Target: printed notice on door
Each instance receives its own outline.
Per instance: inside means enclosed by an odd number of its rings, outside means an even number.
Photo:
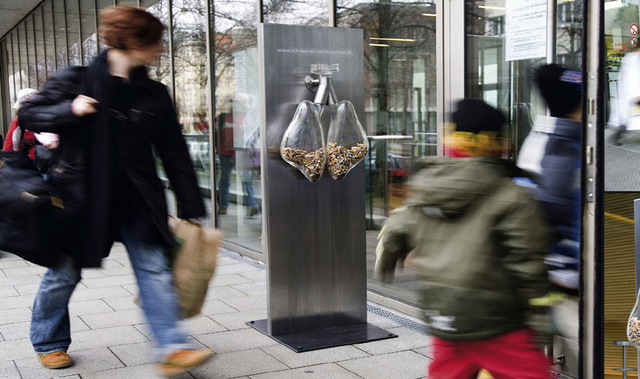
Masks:
[[[546,57],[547,45],[547,0],[508,0],[506,3],[506,60],[510,61],[526,59]]]

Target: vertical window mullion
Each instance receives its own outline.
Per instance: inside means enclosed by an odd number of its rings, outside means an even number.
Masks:
[[[81,19],[82,17],[81,4],[81,0],[77,0],[78,9],[77,13],[78,17],[78,23],[79,45],[80,64],[85,66],[84,55],[83,42],[82,38],[83,34]]]
[[[57,72],[58,70],[58,61],[57,56],[58,52],[57,43],[57,37],[56,35],[57,31],[55,19],[55,8],[54,6],[55,0],[50,0],[51,6],[52,21],[53,37],[53,43],[54,53],[53,57],[54,63],[54,71]]]
[[[45,15],[44,4],[41,8],[41,20],[42,28],[43,48],[43,52],[44,60],[43,58],[44,68],[44,74],[45,80],[48,80],[48,73],[47,60],[46,35],[45,18],[44,13]]]
[[[100,50],[100,38],[98,30],[98,0],[94,0],[94,27],[96,39],[96,55],[99,54]]]
[[[18,64],[19,68],[18,72],[19,76],[20,89],[22,89],[23,82],[22,75],[22,67],[21,52],[20,45],[21,47],[20,41],[20,37],[19,32],[20,28],[18,26],[16,29],[16,35],[18,50]],[[16,101],[17,99],[17,93],[18,91],[16,86],[16,88]]]
[[[9,36],[10,41],[11,45],[12,67],[13,76],[13,91],[14,99],[18,100],[17,99],[17,95],[16,78],[16,55],[14,51],[13,34],[14,33],[10,33]]]
[[[171,95],[172,99],[174,108],[176,107],[175,84],[175,69],[174,52],[173,29],[173,0],[168,0],[168,30],[169,44],[170,70],[171,90],[172,88]]]
[[[27,21],[25,18],[24,23],[25,40],[26,58],[26,62],[27,72],[26,70],[27,78],[27,87],[32,88],[31,81],[31,77],[30,56],[29,49],[28,32]]]
[[[32,20],[32,26],[34,57],[34,67],[36,84],[35,89],[39,89],[38,63],[37,43],[36,42],[36,29],[35,16],[35,12],[33,12],[31,16]]]
[[[64,15],[63,20],[64,18],[64,27],[66,48],[66,64],[68,67],[70,63],[69,52],[69,44],[68,23],[68,18],[66,2],[68,0],[61,0],[63,1],[64,11],[63,10]]]

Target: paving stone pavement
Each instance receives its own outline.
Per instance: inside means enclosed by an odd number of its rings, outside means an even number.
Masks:
[[[267,318],[266,283],[263,265],[222,248],[216,275],[210,284],[202,315],[183,321],[184,327],[192,338],[194,345],[213,349],[217,354],[203,365],[176,378],[181,379],[296,379],[300,378],[353,379],[411,379],[424,378],[426,365],[429,360],[429,339],[419,321],[374,304],[369,305],[368,322],[400,336],[393,339],[299,353],[295,352],[246,325],[246,321]],[[85,269],[82,273],[83,279],[72,296],[70,303],[72,342],[69,352],[75,362],[72,367],[56,370],[45,370],[37,361],[29,340],[29,323],[33,301],[40,281],[46,270],[10,254],[0,252],[0,378],[31,379],[61,378],[76,379],[145,379],[161,378],[153,364],[153,345],[147,323],[142,312],[133,302],[137,287],[125,249],[121,244],[116,244],[100,269]]]

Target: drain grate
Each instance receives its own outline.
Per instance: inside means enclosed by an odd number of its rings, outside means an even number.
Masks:
[[[367,306],[367,311],[376,315],[386,318],[399,324],[409,329],[417,332],[424,335],[430,336],[427,326],[419,322],[410,319],[401,315],[384,309],[370,303]]]
[[[388,319],[418,333],[429,336],[430,334],[425,324],[420,323],[398,314],[379,307],[369,302],[367,303],[367,311],[374,314]],[[228,249],[220,248],[220,251],[224,256],[235,260],[258,268],[262,270],[266,270],[266,265],[252,258],[240,255]]]

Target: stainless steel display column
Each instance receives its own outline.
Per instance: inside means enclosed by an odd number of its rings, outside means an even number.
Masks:
[[[367,323],[364,162],[354,168],[340,181],[333,180],[327,172],[315,183],[310,182],[297,170],[280,157],[280,143],[299,103],[304,100],[313,100],[314,96],[305,86],[305,77],[310,74],[310,65],[318,63],[339,64],[339,71],[333,75],[333,84],[338,98],[352,101],[361,122],[365,120],[363,98],[363,30],[269,24],[260,24],[258,31],[260,62],[262,177],[263,209],[263,246],[267,264],[268,319],[246,323],[297,352],[395,337],[395,335]],[[326,135],[329,123],[323,123]]]

